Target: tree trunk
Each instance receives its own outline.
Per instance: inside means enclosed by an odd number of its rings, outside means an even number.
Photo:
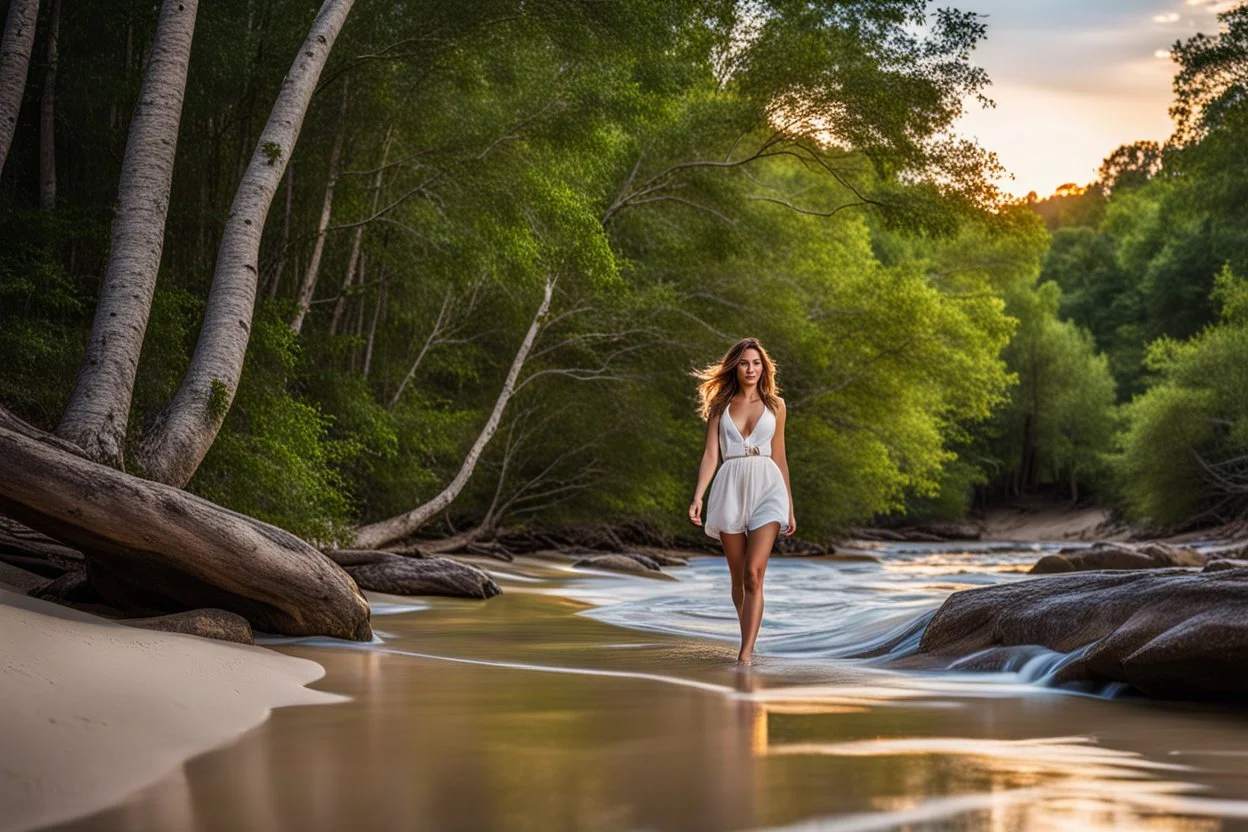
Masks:
[[[361,249],[366,223],[356,227],[342,287],[333,312],[330,329],[330,335],[336,335],[341,323],[346,304],[347,293],[353,283]],[[389,125],[383,144],[382,157],[374,178],[369,216],[377,214],[382,186],[382,180],[388,157],[389,150],[393,134],[393,125]]]
[[[107,603],[137,614],[151,615],[202,607],[213,607],[241,614],[260,630],[296,635],[326,635],[355,640],[370,639],[369,607],[350,578],[316,549],[283,530],[235,513],[179,489],[144,480],[87,460],[28,426],[12,430],[13,418],[0,419],[0,511],[27,526],[72,546],[84,553],[90,583]]]
[[[41,94],[40,111],[40,203],[42,211],[50,211],[55,208],[56,200],[55,107],[55,97],[59,44],[59,26],[61,10],[61,0],[53,0],[47,36],[45,80]]]
[[[175,397],[140,446],[140,465],[156,480],[181,487],[187,483],[213,443],[236,392],[248,344],[256,292],[258,255],[262,232],[271,202],[296,142],[321,70],[353,4],[353,0],[325,0],[283,84],[238,190],[226,222],[200,336],[187,373]]]
[[[339,173],[338,169],[345,132],[349,99],[347,79],[343,79],[342,96],[337,130],[329,161],[329,171],[312,253],[298,296],[297,310],[290,326],[295,333],[299,334],[315,293],[333,202],[336,184]]]
[[[2,171],[12,141],[23,96],[32,51],[38,13],[38,0],[11,0],[3,34],[0,38],[0,171]]]
[[[505,408],[514,391],[519,374],[531,350],[550,307],[555,281],[555,277],[548,277],[545,284],[543,299],[514,358],[502,389],[490,416],[469,451],[454,479],[437,496],[407,513],[382,521],[360,527],[356,530],[356,542],[361,548],[375,549],[413,534],[419,527],[447,506],[456,498],[471,476],[481,454],[497,430]]]
[[[290,230],[293,200],[293,163],[287,166],[285,177],[285,202],[279,252],[279,258],[270,286],[268,296],[270,300],[275,299],[279,293],[281,281],[283,276],[290,242]]]
[[[438,340],[441,335],[451,302],[452,296],[449,288],[446,293],[437,318],[429,334],[417,355],[388,404],[387,409],[394,410],[407,386],[415,376],[416,372],[431,348]]]
[[[90,337],[75,385],[56,433],[82,447],[91,459],[120,468],[123,464],[123,446],[137,369],[163,249],[164,233],[188,66],[198,0],[164,0],[145,75],[127,141],[119,189],[119,206],[113,225],[110,252]]]
[[[365,378],[369,376],[377,327],[382,314],[386,298],[386,266],[383,262],[380,272],[378,294],[375,304],[369,330],[364,358],[362,374]]]

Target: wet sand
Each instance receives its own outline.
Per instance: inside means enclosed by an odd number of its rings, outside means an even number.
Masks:
[[[733,644],[630,630],[576,615],[585,605],[549,594],[560,571],[522,562],[500,568],[507,592],[489,602],[421,598],[423,609],[374,619],[387,643],[369,648],[288,643],[277,650],[323,664],[327,675],[313,687],[352,697],[339,705],[281,708],[263,725],[104,812],[55,828],[69,830],[404,829],[523,830],[637,829],[706,830],[766,828],[853,830],[893,829],[1078,830],[1117,829],[1248,829],[1248,718],[1226,707],[1099,700],[1021,686],[960,683],[828,662],[762,659],[758,673],[735,670]]]
[[[272,708],[284,705],[338,702],[342,698],[303,687],[323,675],[321,666],[258,648],[127,627],[98,617],[0,588],[0,787],[0,829],[22,829],[91,812],[180,769],[185,759],[230,741],[265,720]]]

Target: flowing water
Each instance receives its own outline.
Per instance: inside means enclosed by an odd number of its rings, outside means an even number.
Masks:
[[[772,558],[766,577],[766,611],[752,671],[734,668],[738,631],[724,559],[696,557],[665,580],[574,570],[562,564],[523,559],[511,564],[480,561],[506,588],[492,600],[374,598],[376,641],[366,646],[319,640],[280,641],[277,649],[321,662],[328,674],[316,687],[351,695],[345,704],[280,709],[266,724],[103,813],[60,827],[73,830],[398,829],[638,830],[805,829],[848,830],[1248,830],[1248,717],[1234,707],[1145,701],[1113,688],[1071,692],[1046,683],[1065,656],[1027,647],[1000,673],[890,670],[886,661],[914,650],[925,622],[949,592],[1027,578],[1024,571],[1050,546],[910,545],[881,546],[872,559]]]

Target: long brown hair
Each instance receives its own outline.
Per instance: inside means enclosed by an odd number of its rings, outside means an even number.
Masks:
[[[705,420],[718,416],[728,405],[730,401],[740,390],[737,374],[737,368],[745,350],[753,348],[758,351],[762,361],[762,373],[757,385],[757,390],[766,407],[775,412],[779,406],[778,394],[781,390],[776,380],[776,366],[757,338],[747,337],[732,345],[719,361],[690,373],[701,381],[697,388],[699,416]]]

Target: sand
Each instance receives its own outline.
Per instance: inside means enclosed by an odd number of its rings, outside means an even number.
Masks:
[[[207,640],[200,637],[135,629],[88,614],[0,589],[0,784],[0,831],[21,830],[75,818],[98,810],[178,769],[187,759],[229,742],[265,720],[272,707],[337,702],[344,698],[303,687],[325,675],[319,664],[261,648]]]
[[[1003,508],[990,511],[981,522],[983,532],[982,541],[1027,541],[1050,542],[1057,541],[1118,540],[1125,539],[1129,530],[1125,528],[1110,528],[1108,510],[1099,507],[1075,509],[1048,506],[1044,507]]]

